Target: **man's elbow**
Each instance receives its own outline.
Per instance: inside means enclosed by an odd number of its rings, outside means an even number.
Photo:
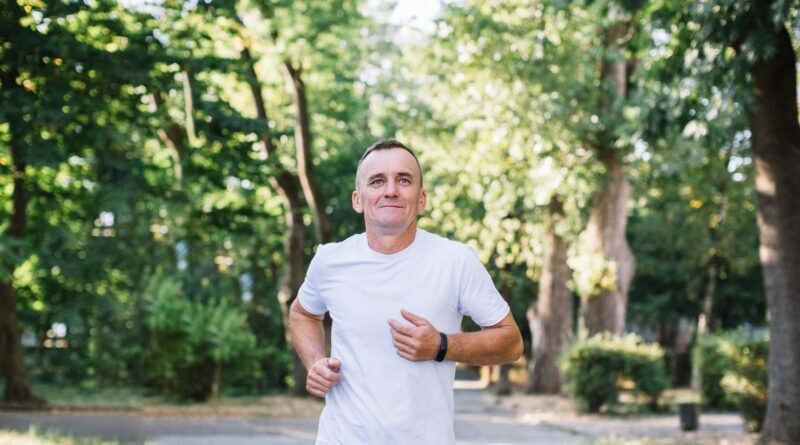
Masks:
[[[524,350],[524,346],[522,338],[520,333],[516,331],[516,334],[509,348],[508,347],[509,353],[507,359],[508,362],[513,362],[518,360],[522,355]]]

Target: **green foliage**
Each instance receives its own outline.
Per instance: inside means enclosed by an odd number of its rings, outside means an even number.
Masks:
[[[732,357],[732,367],[722,380],[722,385],[736,405],[744,418],[749,430],[755,432],[761,431],[766,414],[768,381],[768,368],[767,364],[769,349],[769,342],[765,335],[760,338],[754,338],[745,340],[739,343]]]
[[[722,336],[714,335],[707,335],[697,339],[692,354],[692,358],[699,370],[701,400],[704,407],[711,409],[728,409],[732,407],[721,384],[723,377],[730,367],[730,362],[723,348],[725,342]]]
[[[27,247],[28,247],[24,241],[18,239],[0,235],[0,283],[7,283],[11,278],[9,271],[15,269],[22,261],[24,257],[20,252]]]
[[[584,340],[577,341],[567,351],[561,361],[561,366],[568,386],[580,408],[589,412],[599,412],[603,406],[616,403],[621,379],[629,380],[633,383],[634,391],[644,396],[650,408],[656,408],[660,394],[669,387],[664,364],[664,352],[658,344],[643,343],[642,339],[634,334],[619,336],[603,333]]]
[[[184,394],[203,394],[214,371],[209,364],[224,363],[223,383],[239,390],[262,391],[284,388],[290,362],[279,303],[275,299],[285,259],[281,253],[285,226],[281,197],[269,184],[278,161],[292,172],[294,105],[280,74],[281,61],[289,60],[303,72],[312,126],[314,161],[327,186],[324,190],[337,239],[356,231],[357,215],[349,209],[352,173],[359,149],[367,145],[368,86],[358,78],[364,65],[370,63],[362,30],[371,26],[356,1],[341,5],[295,5],[289,2],[269,3],[271,14],[259,14],[266,2],[160,3],[156,5],[107,1],[85,3],[56,0],[11,3],[0,12],[0,71],[2,75],[0,144],[0,232],[7,230],[13,189],[11,146],[20,146],[27,167],[23,176],[28,203],[26,239],[19,241],[0,236],[0,281],[13,278],[22,329],[37,342],[25,352],[32,376],[53,383],[98,385],[155,383],[154,388]],[[251,45],[270,121],[254,118],[253,102],[240,58],[243,42]],[[275,138],[279,153],[267,160],[257,142],[265,132]],[[181,375],[202,375],[197,389],[177,389]],[[67,334],[55,348],[50,333],[53,322],[66,325]],[[148,280],[148,270],[163,270],[165,289],[156,289]],[[156,374],[173,380],[161,383]]]
[[[360,218],[350,207],[353,173],[360,151],[377,137],[399,137],[418,149],[428,189],[429,207],[420,224],[473,245],[512,306],[516,320],[524,326],[541,265],[548,201],[555,195],[565,202],[565,221],[554,229],[573,245],[584,225],[593,192],[603,185],[594,147],[605,143],[624,158],[632,187],[629,238],[639,263],[629,299],[631,320],[644,326],[696,317],[709,263],[718,261],[719,277],[712,327],[763,322],[763,301],[756,245],[753,167],[743,101],[723,65],[769,53],[771,43],[746,30],[751,14],[771,26],[799,20],[795,4],[777,1],[772,9],[732,0],[633,2],[596,1],[524,3],[499,0],[447,2],[432,34],[397,45],[390,39],[403,33],[366,15],[363,2],[224,1],[220,2],[135,2],[12,1],[0,13],[0,103],[0,232],[7,231],[13,188],[10,146],[20,146],[27,167],[22,177],[29,200],[26,239],[19,241],[0,234],[0,281],[13,280],[22,329],[38,343],[25,352],[34,377],[55,383],[140,384],[191,396],[204,396],[216,363],[224,363],[225,385],[264,390],[284,387],[290,364],[280,305],[274,297],[281,279],[284,217],[280,195],[269,185],[278,163],[293,172],[295,111],[279,67],[287,61],[302,72],[308,96],[314,159],[337,240],[362,229]],[[574,290],[585,295],[614,286],[615,264],[573,248]],[[618,56],[637,60],[639,78],[631,79],[630,98],[614,98],[599,77],[598,66]],[[252,49],[269,119],[256,119],[240,53],[245,43]],[[607,49],[602,31],[620,20],[631,24],[631,43]],[[54,322],[67,325],[66,348],[44,347]],[[265,133],[276,139],[277,154],[267,159],[258,142]],[[741,52],[728,51],[728,35],[739,40]],[[642,383],[652,393],[660,385]]]
[[[760,431],[765,415],[768,378],[767,360],[769,351],[769,341],[768,336],[760,332],[755,333],[738,330],[715,335],[708,335],[698,340],[694,352],[694,358],[699,364],[701,383],[701,396],[704,404],[711,408],[737,408],[744,418],[750,431]]]
[[[689,42],[699,29],[711,27],[718,17],[727,17],[718,12],[700,22],[686,22],[696,7],[708,8],[717,3],[742,3],[739,13],[748,10],[747,2],[724,2],[698,0],[653,2],[649,6],[649,18],[643,25],[653,48],[642,55],[642,66],[633,103],[641,136],[637,144],[630,174],[634,200],[628,227],[628,237],[637,259],[637,268],[629,297],[628,319],[638,325],[659,325],[664,330],[673,332],[681,319],[696,319],[710,284],[715,285],[710,326],[715,329],[732,329],[744,323],[759,325],[764,323],[764,296],[759,265],[754,182],[755,172],[744,102],[738,93],[739,87],[726,70],[712,69],[713,61],[698,54],[716,52],[720,59],[726,56],[704,38]],[[717,270],[712,283],[708,282],[710,270]]]
[[[209,303],[201,303],[190,300],[184,295],[179,280],[160,274],[154,274],[145,293],[144,323],[148,340],[143,355],[145,375],[150,385],[170,393],[200,401],[205,400],[211,395],[215,368],[230,366],[250,371],[250,378],[259,379],[260,373],[257,364],[259,353],[256,347],[256,338],[250,330],[244,313],[223,300]]]

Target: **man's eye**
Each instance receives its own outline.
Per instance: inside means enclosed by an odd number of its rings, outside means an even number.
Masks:
[[[368,184],[373,185],[380,185],[384,182],[383,181],[382,179],[377,179],[373,180]]]
[[[402,184],[410,184],[411,182],[410,180],[406,178],[403,178],[398,181]]]

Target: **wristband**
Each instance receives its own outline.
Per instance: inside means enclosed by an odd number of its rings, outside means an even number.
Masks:
[[[439,350],[437,356],[435,357],[435,361],[439,362],[443,361],[447,352],[447,335],[441,332],[439,332],[440,338],[441,340]]]

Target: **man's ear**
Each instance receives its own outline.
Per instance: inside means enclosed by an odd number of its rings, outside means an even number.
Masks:
[[[422,189],[420,193],[418,211],[418,213],[420,213],[425,210],[426,210],[427,202],[427,195],[425,189]]]
[[[352,206],[354,210],[358,213],[362,213],[364,209],[363,208],[363,204],[361,201],[360,196],[358,190],[356,190],[352,192]]]

